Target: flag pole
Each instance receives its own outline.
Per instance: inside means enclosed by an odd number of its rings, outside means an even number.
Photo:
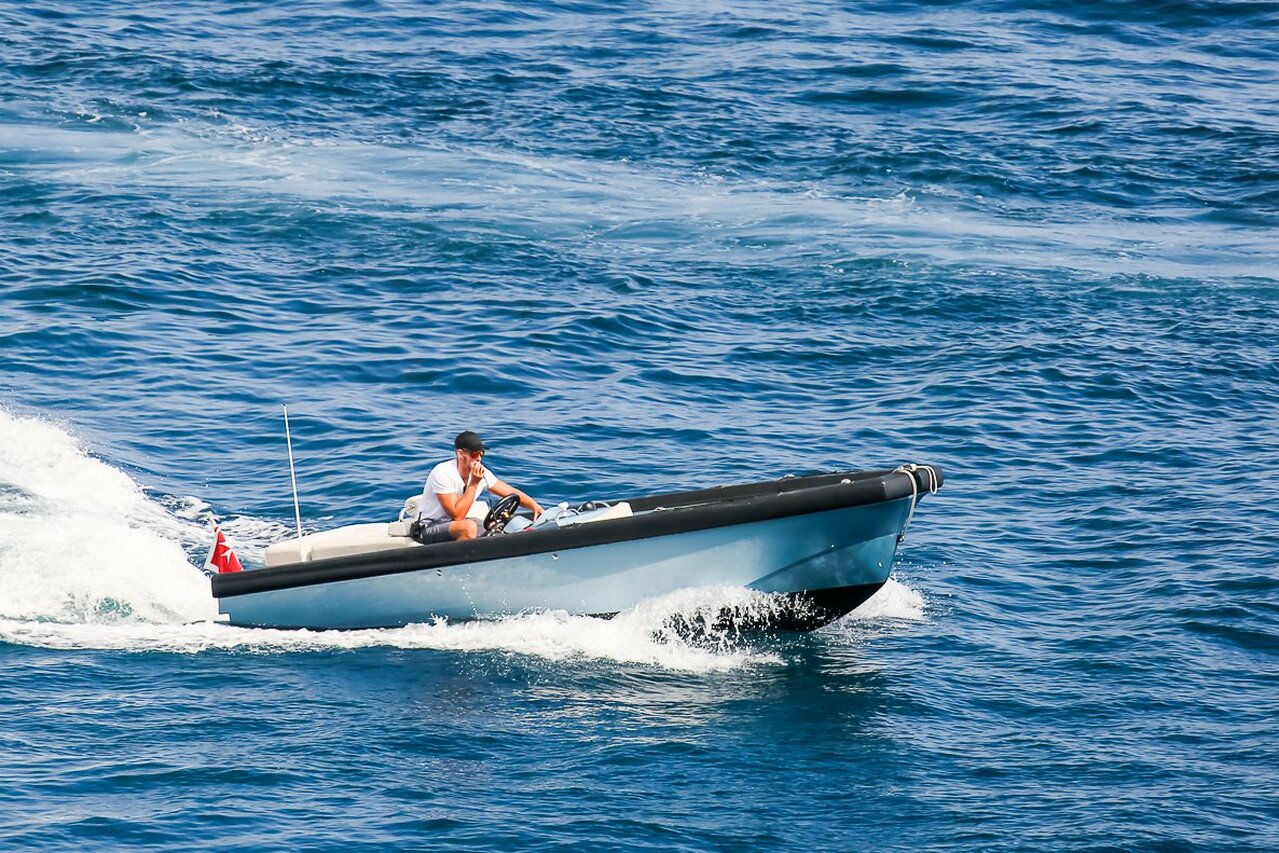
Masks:
[[[207,519],[214,537],[214,539],[204,564],[205,569],[217,573],[216,565],[214,559],[217,550],[219,527],[216,517],[210,512]]]
[[[287,409],[287,404],[283,405],[284,420],[288,450],[290,473],[295,511],[295,517],[297,533],[299,540],[302,538],[302,533],[300,517],[300,508],[296,480],[294,460],[292,448]]]

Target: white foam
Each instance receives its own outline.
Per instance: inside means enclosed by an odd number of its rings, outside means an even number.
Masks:
[[[725,671],[760,665],[781,665],[784,661],[775,653],[755,648],[728,631],[688,638],[670,628],[670,617],[678,613],[690,619],[710,608],[726,606],[742,609],[773,607],[767,596],[737,588],[705,588],[684,590],[648,601],[609,620],[553,611],[523,614],[490,621],[452,624],[442,620],[395,629],[323,631],[238,628],[209,621],[186,624],[159,624],[136,621],[99,622],[75,624],[0,619],[0,641],[54,649],[104,649],[137,652],[197,653],[214,650],[264,654],[293,653],[378,647],[476,652],[504,652],[555,661],[601,661],[646,665],[669,670],[702,673]]]
[[[0,506],[0,618],[76,623],[133,620],[168,622],[211,618],[216,612],[204,575],[190,563],[182,543],[203,528],[174,516],[149,497],[127,474],[87,454],[68,431],[36,418],[15,416],[0,408],[0,487],[9,497]]]
[[[841,620],[843,622],[864,622],[890,620],[923,621],[926,617],[925,600],[922,594],[894,578],[890,577],[883,587],[860,606]]]
[[[84,649],[193,654],[214,651],[254,654],[288,654],[370,648],[505,653],[558,662],[606,662],[649,666],[670,671],[708,673],[785,665],[783,657],[747,636],[739,636],[731,626],[690,636],[672,627],[672,617],[682,617],[686,625],[725,607],[761,616],[776,611],[777,599],[738,587],[708,587],[681,590],[643,602],[608,621],[556,611],[516,615],[493,621],[452,624],[442,620],[390,630],[320,631],[239,628],[207,621],[190,624],[161,624],[138,622],[66,624],[0,619],[0,641],[54,649]],[[882,596],[876,596],[840,623],[922,618],[923,596],[894,580]]]

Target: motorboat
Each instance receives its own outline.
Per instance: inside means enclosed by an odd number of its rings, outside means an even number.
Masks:
[[[412,538],[413,498],[397,520],[352,525],[278,542],[267,549],[265,568],[212,576],[212,590],[225,621],[241,626],[319,629],[381,628],[442,619],[453,621],[492,619],[531,611],[560,611],[606,618],[649,598],[691,587],[736,586],[771,594],[780,605],[771,609],[770,628],[808,630],[831,622],[856,608],[887,581],[899,545],[923,495],[935,493],[944,481],[937,466],[911,464],[893,470],[836,472],[644,497],[554,507],[533,522],[504,501],[486,512],[485,533],[476,539],[423,545]]]

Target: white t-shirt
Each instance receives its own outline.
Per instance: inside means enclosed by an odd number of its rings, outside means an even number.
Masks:
[[[425,522],[450,521],[451,517],[438,498],[438,494],[453,494],[459,497],[463,494],[466,484],[458,470],[456,459],[451,459],[440,463],[432,469],[426,481],[419,509],[419,519]],[[479,497],[486,487],[490,487],[499,479],[486,468],[484,476],[476,491],[476,505],[480,504]]]

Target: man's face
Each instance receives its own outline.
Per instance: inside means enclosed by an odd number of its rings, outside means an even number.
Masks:
[[[484,451],[470,451],[462,449],[456,449],[459,463],[468,468],[476,462],[480,461],[484,455]]]

